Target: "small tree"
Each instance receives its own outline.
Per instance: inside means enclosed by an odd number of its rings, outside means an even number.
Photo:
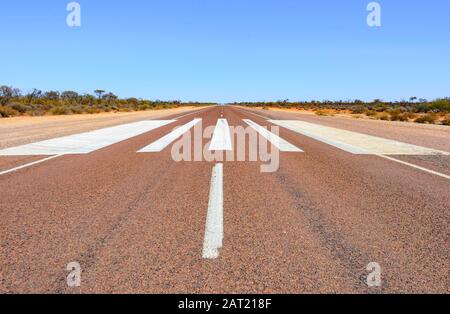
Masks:
[[[119,97],[114,94],[110,92],[106,94],[102,97],[109,105],[112,104],[115,100],[119,99],[117,98]]]
[[[60,93],[57,91],[49,91],[44,94],[44,97],[50,100],[59,100],[60,96]]]
[[[103,90],[98,89],[93,92],[97,95],[99,101],[101,101],[102,97],[102,95],[106,92]]]
[[[42,91],[35,88],[33,90],[26,95],[26,97],[28,105],[31,105],[33,100],[41,96],[42,92]]]
[[[5,105],[8,104],[12,97],[14,92],[12,87],[7,86],[3,85],[5,86],[0,86],[0,103],[1,105]]]

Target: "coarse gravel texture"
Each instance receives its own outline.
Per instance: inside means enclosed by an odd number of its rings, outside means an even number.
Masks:
[[[243,109],[232,107],[211,107],[180,119],[175,123],[86,155],[68,155],[0,177],[0,292],[7,293],[277,293],[448,293],[448,237],[450,217],[450,185],[448,180],[375,156],[354,155],[282,128],[279,135],[306,152],[302,153],[281,153],[279,171],[271,173],[260,173],[261,162],[224,162],[224,246],[217,260],[202,260],[202,253],[212,162],[173,162],[170,146],[160,153],[139,154],[135,152],[166,134],[176,127],[197,118],[203,118],[203,127],[214,126],[222,114],[231,126],[247,126],[241,119],[250,119],[263,126],[271,126],[268,121]],[[446,150],[447,144],[438,143],[441,136],[422,128],[411,128],[410,139],[407,130],[364,126],[350,121],[332,125],[358,132],[369,131],[376,135],[416,144],[428,143],[427,147]],[[81,288],[68,288],[66,284],[66,265],[73,261],[78,261],[83,269]],[[377,261],[382,268],[382,287],[367,288],[367,264]],[[422,159],[425,165],[442,169],[442,161],[434,156]],[[286,119],[286,113],[269,112],[272,119]],[[322,117],[311,117],[315,123],[323,123]],[[0,156],[0,168],[9,162]],[[27,158],[15,162],[29,162]]]

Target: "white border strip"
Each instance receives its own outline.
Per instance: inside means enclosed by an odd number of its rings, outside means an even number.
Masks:
[[[22,169],[47,161],[53,159],[63,156],[64,155],[57,155],[49,157],[30,163],[14,168],[1,172],[0,171],[0,175],[4,175],[10,173],[15,172]]]
[[[219,163],[213,167],[210,187],[210,191],[207,216],[204,239],[203,252],[203,259],[215,259],[219,257],[220,251],[223,245],[223,168],[223,164]]]

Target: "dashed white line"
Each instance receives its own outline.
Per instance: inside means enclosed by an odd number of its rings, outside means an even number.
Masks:
[[[172,132],[154,142],[138,151],[138,153],[160,152],[182,135],[187,132],[193,127],[197,124],[203,120],[201,119],[195,119],[190,122],[173,130]]]
[[[37,164],[42,163],[49,160],[57,158],[64,155],[57,155],[53,156],[42,159],[20,166],[7,170],[0,172],[0,175],[3,175],[14,172]]]
[[[233,150],[232,146],[230,130],[228,123],[226,119],[218,119],[213,135],[209,149],[211,151],[215,150],[218,151],[229,151]]]
[[[282,152],[302,152],[304,151],[300,149],[292,144],[281,138],[277,135],[267,130],[267,129],[248,119],[244,119],[243,121],[250,125],[252,128],[256,130],[259,134],[265,138],[270,142]]]
[[[406,165],[425,172],[442,177],[447,179],[450,180],[450,176],[442,173],[425,168],[417,165],[413,164],[387,156],[378,154],[380,155],[376,155],[378,156],[401,164]]]
[[[223,246],[223,236],[224,232],[223,225],[223,164],[219,163],[214,166],[212,172],[207,216],[204,239],[203,252],[203,259],[214,259],[219,258],[220,250]]]

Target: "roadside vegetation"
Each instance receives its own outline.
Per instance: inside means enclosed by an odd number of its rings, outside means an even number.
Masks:
[[[234,103],[234,105],[241,105],[261,108],[268,110],[271,108],[277,108],[297,110],[311,111],[320,116],[352,115],[355,118],[364,118],[391,121],[413,122],[427,124],[435,124],[450,125],[450,98],[443,98],[429,101],[415,97],[411,97],[408,101],[404,100],[396,102],[387,102],[377,99],[371,102],[364,102],[360,100],[350,101],[322,101],[300,102],[291,102],[288,100],[273,102],[247,103]]]
[[[92,94],[82,94],[72,91],[49,91],[45,92],[35,89],[25,93],[18,89],[8,86],[0,86],[0,118],[20,116],[66,115],[73,114],[92,114],[104,112],[124,112],[165,109],[175,108],[183,106],[197,106],[214,105],[209,103],[171,101],[149,100],[134,98],[121,99],[113,93],[98,89]]]

